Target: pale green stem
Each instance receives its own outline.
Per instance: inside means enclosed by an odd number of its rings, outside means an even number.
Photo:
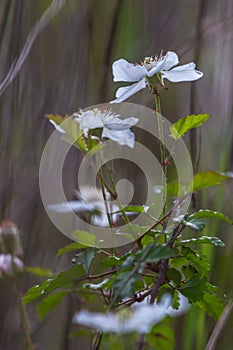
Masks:
[[[162,185],[163,190],[162,195],[164,207],[163,205],[163,216],[165,215],[166,209],[165,203],[166,197],[165,189],[166,187],[167,167],[165,163],[165,159],[166,157],[165,153],[164,140],[163,126],[163,122],[161,114],[161,110],[160,99],[158,93],[159,92],[155,92],[155,102],[157,118],[159,134],[160,155],[161,161],[161,166],[163,170]]]

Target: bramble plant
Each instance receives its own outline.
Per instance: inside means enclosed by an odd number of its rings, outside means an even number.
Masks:
[[[75,192],[77,200],[49,204],[46,209],[61,216],[72,213],[81,213],[83,222],[93,227],[91,233],[77,226],[70,236],[76,241],[58,251],[58,256],[70,252],[74,254],[71,265],[68,269],[57,274],[37,268],[27,268],[31,273],[48,276],[41,284],[31,287],[22,298],[26,304],[37,301],[36,309],[40,320],[66,297],[71,294],[79,306],[73,317],[73,327],[71,333],[73,337],[86,336],[89,340],[91,349],[162,349],[174,349],[174,330],[169,319],[187,312],[193,303],[217,321],[227,303],[227,297],[215,286],[210,283],[211,266],[208,257],[203,251],[204,244],[224,248],[224,243],[217,237],[212,237],[206,228],[206,219],[218,219],[232,225],[232,221],[222,213],[205,209],[194,210],[191,205],[188,211],[184,204],[191,198],[192,194],[205,188],[220,185],[229,175],[207,170],[193,175],[184,182],[180,178],[169,180],[169,170],[174,167],[172,162],[184,134],[194,128],[199,127],[210,118],[208,114],[188,115],[169,126],[169,141],[173,145],[169,150],[166,143],[165,119],[161,116],[160,93],[166,88],[164,79],[174,82],[194,81],[202,77],[203,73],[196,70],[194,62],[177,67],[179,60],[174,51],[158,57],[146,57],[141,64],[132,64],[123,59],[113,62],[113,76],[115,82],[127,82],[133,84],[117,89],[116,98],[107,108],[97,107],[81,110],[71,116],[47,115],[48,119],[62,136],[62,141],[74,146],[83,154],[84,159],[89,158],[87,172],[93,170],[96,176],[97,186],[87,184]],[[158,138],[154,143],[154,148],[159,147],[160,174],[164,174],[157,186],[148,188],[151,202],[144,205],[129,201],[126,206],[120,195],[116,181],[118,168],[107,155],[107,148],[110,153],[116,148],[121,147],[129,152],[137,151],[137,126],[144,121],[137,115],[129,113],[125,118],[113,108],[146,86],[155,99],[155,109],[152,114],[156,120]],[[158,214],[155,207],[160,200],[163,210]],[[138,216],[146,217],[144,226],[136,220]],[[103,229],[104,235],[98,236],[97,227]],[[136,156],[141,159],[145,156],[141,153]]]

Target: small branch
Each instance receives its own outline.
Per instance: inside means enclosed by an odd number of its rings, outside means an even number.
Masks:
[[[150,304],[153,305],[158,294],[159,290],[159,288],[163,285],[165,281],[166,273],[168,266],[168,260],[166,259],[167,260],[162,260],[160,266],[156,281],[155,280],[154,286],[152,290],[151,295]]]
[[[50,22],[54,18],[64,5],[66,0],[53,0],[51,4],[44,13],[34,26],[28,36],[25,44],[18,58],[11,66],[6,76],[0,85],[0,97],[3,93],[15,78],[19,72],[28,56],[36,39],[40,33]]]
[[[214,329],[212,333],[205,349],[206,350],[214,350],[215,348],[216,343],[219,336],[229,317],[233,307],[233,301],[231,300],[226,306],[223,311],[223,312]]]
[[[76,280],[77,282],[82,281],[96,279],[101,278],[106,276],[117,272],[117,269],[113,269],[115,270],[108,271],[97,275],[91,275],[83,277],[81,277]]]

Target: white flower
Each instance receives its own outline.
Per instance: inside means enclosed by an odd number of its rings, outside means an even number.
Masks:
[[[78,312],[74,315],[73,322],[77,324],[80,324],[91,327],[98,331],[103,332],[126,333],[130,333],[136,331],[139,333],[149,333],[154,324],[156,324],[164,319],[168,315],[172,317],[178,316],[184,313],[188,310],[189,306],[186,298],[184,297],[180,299],[180,307],[177,311],[171,307],[171,298],[169,295],[165,295],[162,299],[161,302],[154,305],[141,305],[141,302],[131,313],[128,309],[128,314],[124,314],[120,312],[115,314],[109,312],[105,314],[101,313],[95,313],[85,310]]]
[[[81,192],[84,196],[85,200],[81,197],[81,195],[78,191],[74,192],[79,199],[65,202],[61,203],[48,205],[48,209],[57,212],[62,213],[66,213],[77,212],[75,213],[84,212],[88,212],[92,213],[91,219],[91,223],[96,226],[101,227],[108,227],[109,223],[105,204],[103,200],[102,192],[94,188],[88,187],[84,187]],[[106,195],[108,210],[111,216],[112,223],[116,223],[121,213],[117,212],[119,208],[116,204],[112,204],[108,197],[108,192]]]
[[[169,50],[166,55],[162,57],[146,57],[143,63],[139,64],[133,64],[128,62],[124,59],[120,59],[114,62],[112,67],[113,75],[113,82],[134,82],[134,84],[126,87],[122,87],[117,90],[116,95],[117,99],[111,102],[118,103],[124,101],[137,92],[141,90],[147,86],[147,85],[151,85],[149,80],[157,74],[158,74],[158,82],[160,81],[163,86],[163,80],[167,79],[172,82],[177,82],[192,81],[200,79],[203,75],[203,73],[199,71],[195,70],[195,63],[191,62],[190,63],[173,68],[172,67],[176,66],[179,62],[177,54]]]
[[[126,145],[132,148],[134,147],[134,142],[135,138],[134,133],[129,129],[133,126],[138,122],[138,118],[130,117],[123,120],[119,118],[119,115],[115,114],[110,111],[102,112],[97,109],[93,109],[85,112],[81,111],[77,113],[74,113],[75,119],[79,124],[81,129],[83,129],[85,134],[86,134],[88,130],[93,129],[99,128],[103,128],[102,137],[111,139],[121,145]]]
[[[15,274],[22,273],[24,269],[24,265],[22,261],[17,257],[10,254],[0,254],[0,276],[14,277]]]

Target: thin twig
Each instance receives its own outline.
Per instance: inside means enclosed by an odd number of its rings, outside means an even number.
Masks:
[[[219,336],[229,317],[233,307],[233,301],[231,300],[226,306],[223,311],[223,312],[214,329],[212,333],[205,349],[206,350],[214,350],[215,348],[216,343]]]
[[[3,93],[12,82],[15,78],[19,72],[28,56],[36,39],[40,33],[50,22],[54,18],[64,5],[66,0],[53,0],[51,4],[36,23],[33,27],[27,38],[26,42],[18,58],[11,66],[6,76],[0,85],[0,97]]]

